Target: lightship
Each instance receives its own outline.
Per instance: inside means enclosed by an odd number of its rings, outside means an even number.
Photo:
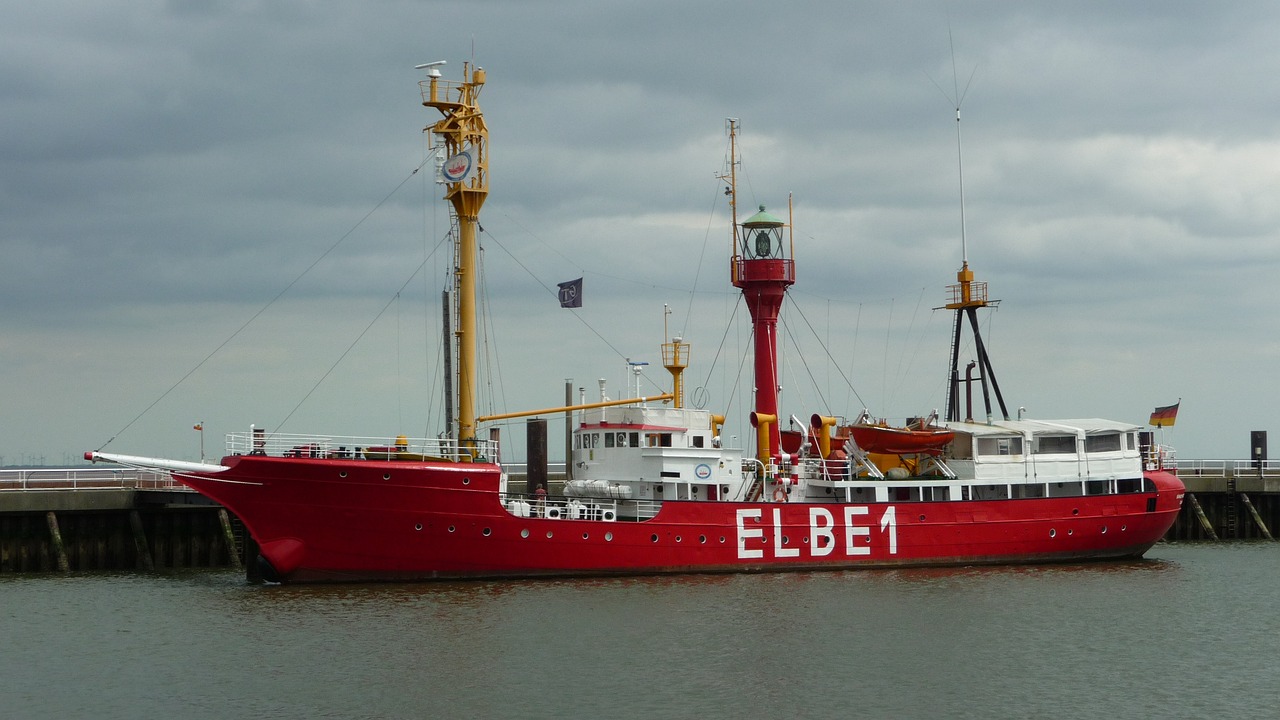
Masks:
[[[760,571],[1083,561],[1141,556],[1170,529],[1185,494],[1181,481],[1158,466],[1135,425],[1098,419],[1060,420],[992,419],[990,408],[982,421],[959,417],[955,349],[947,420],[927,419],[899,428],[864,417],[852,423],[818,413],[783,425],[778,403],[776,326],[788,289],[797,279],[790,225],[762,208],[739,224],[736,197],[736,121],[728,122],[732,159],[725,177],[733,213],[729,272],[752,314],[755,408],[748,418],[757,438],[750,453],[722,444],[725,417],[685,405],[683,377],[691,348],[681,337],[669,338],[661,348],[673,390],[657,397],[598,401],[554,410],[574,412],[570,478],[555,498],[512,491],[498,462],[497,441],[479,430],[490,419],[476,416],[476,232],[489,185],[488,131],[477,99],[486,80],[484,69],[465,64],[461,83],[446,82],[433,62],[422,85],[423,104],[443,116],[429,129],[444,142],[446,193],[458,226],[456,280],[458,414],[452,439],[368,438],[250,432],[229,434],[226,454],[217,465],[90,451],[85,458],[169,471],[177,479],[227,508],[241,520],[260,550],[259,563],[268,579],[283,582],[391,580]],[[957,350],[962,318],[985,302],[985,285],[975,289],[966,258],[955,292]]]

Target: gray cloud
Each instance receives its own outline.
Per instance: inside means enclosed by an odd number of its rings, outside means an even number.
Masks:
[[[794,193],[798,272],[785,402],[790,410],[913,416],[940,404],[950,318],[935,311],[961,260],[953,96],[962,91],[969,261],[1003,304],[986,320],[1005,394],[1040,417],[1098,415],[1142,422],[1151,408],[1184,397],[1183,415],[1169,437],[1186,457],[1244,456],[1247,430],[1267,428],[1276,356],[1272,279],[1279,264],[1277,180],[1277,12],[1269,3],[789,3],[548,2],[381,2],[321,7],[305,3],[33,4],[8,8],[0,55],[0,361],[5,369],[1,455],[59,461],[101,444],[155,402],[111,447],[127,452],[192,455],[194,420],[217,432],[282,421],[322,376],[328,378],[289,419],[289,430],[356,433],[438,432],[436,305],[448,258],[432,252],[449,225],[428,172],[409,177],[425,156],[422,128],[436,119],[419,105],[413,64],[446,58],[448,80],[473,56],[490,74],[481,100],[492,132],[493,194],[485,208],[487,289],[494,338],[485,401],[507,410],[556,403],[565,377],[623,383],[620,356],[655,356],[666,302],[675,325],[696,343],[692,375],[741,420],[743,390],[732,385],[745,335],[726,279],[727,212],[715,178],[725,155],[724,117],[742,118],[742,206],[783,211]],[[576,316],[555,306],[546,287],[580,274],[587,278],[587,306]],[[231,336],[320,257],[324,258],[241,334]]]

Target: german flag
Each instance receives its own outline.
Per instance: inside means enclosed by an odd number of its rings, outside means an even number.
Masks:
[[[1157,407],[1150,416],[1149,425],[1157,427],[1167,427],[1174,426],[1177,414],[1180,404],[1180,399],[1179,402],[1169,406]]]

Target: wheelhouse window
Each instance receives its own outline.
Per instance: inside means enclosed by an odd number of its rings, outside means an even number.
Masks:
[[[646,436],[646,443],[648,447],[672,447],[672,437],[671,433],[651,433]]]

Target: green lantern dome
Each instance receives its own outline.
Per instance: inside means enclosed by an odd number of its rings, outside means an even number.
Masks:
[[[758,212],[743,222],[742,227],[750,228],[783,227],[785,224],[778,218],[765,211],[765,206],[760,204]]]

